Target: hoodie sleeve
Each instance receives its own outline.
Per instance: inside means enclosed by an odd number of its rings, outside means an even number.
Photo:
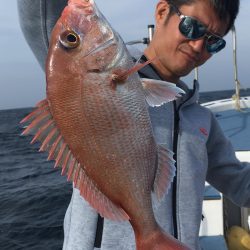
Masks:
[[[95,241],[96,232],[98,216],[97,212],[81,197],[78,189],[73,188],[73,192],[72,196],[71,201],[67,210],[64,221],[64,235],[63,250],[93,250]]]
[[[228,198],[239,206],[244,207],[250,207],[250,163],[245,162],[241,162],[236,158],[234,150],[229,140],[225,136],[216,119],[212,113],[211,130],[207,144],[208,156],[208,164],[207,181],[221,192]]]
[[[25,38],[28,44],[39,63],[44,71],[45,63],[49,45],[49,41],[51,32],[67,2],[67,0],[58,0],[54,1],[48,0],[17,0],[17,5],[19,17],[19,23]]]

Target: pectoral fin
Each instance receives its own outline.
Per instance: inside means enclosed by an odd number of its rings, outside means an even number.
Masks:
[[[163,105],[163,104],[174,100],[186,93],[181,89],[177,87],[174,83],[170,83],[165,81],[150,79],[143,78],[142,80],[142,84],[144,89],[145,97],[147,102],[150,106],[155,107]]]

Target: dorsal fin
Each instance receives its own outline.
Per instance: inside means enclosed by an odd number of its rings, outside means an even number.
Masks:
[[[116,205],[98,189],[97,185],[94,182],[87,174],[84,168],[74,156],[57,127],[50,112],[48,101],[46,99],[37,104],[37,108],[30,114],[23,119],[20,123],[29,122],[31,123],[29,124],[22,134],[25,135],[32,133],[34,136],[32,142],[39,140],[42,144],[39,151],[48,151],[49,153],[48,160],[55,160],[55,167],[62,167],[62,175],[67,174],[68,178],[66,179],[73,181],[76,188],[78,188],[82,197],[89,202],[91,206],[97,210],[102,216],[109,219],[121,221],[130,219],[124,210]]]
[[[162,198],[165,193],[167,193],[172,181],[175,175],[175,165],[174,167],[175,162],[173,158],[173,152],[169,150],[165,147],[162,145],[158,145],[158,166],[157,171],[155,177],[153,189],[159,201]]]

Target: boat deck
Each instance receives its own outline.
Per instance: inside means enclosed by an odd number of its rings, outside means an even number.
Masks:
[[[228,249],[223,235],[220,235],[216,236],[204,236],[200,237],[200,240],[201,250],[226,250]]]

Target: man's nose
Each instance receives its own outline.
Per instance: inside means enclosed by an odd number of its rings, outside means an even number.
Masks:
[[[194,49],[192,50],[198,53],[200,53],[205,49],[206,39],[204,36],[203,38],[202,38],[195,40],[191,40],[189,41],[189,45]]]

